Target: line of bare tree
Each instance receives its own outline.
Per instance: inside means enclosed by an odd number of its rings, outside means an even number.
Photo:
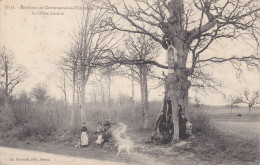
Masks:
[[[47,85],[39,84],[32,88],[30,94],[23,91],[18,92],[19,85],[28,78],[28,74],[26,71],[25,67],[20,64],[16,61],[15,57],[12,51],[4,47],[1,47],[0,52],[0,111],[1,115],[0,124],[0,130],[5,131],[11,129],[15,126],[16,127],[22,125],[26,127],[30,133],[27,133],[29,137],[31,133],[30,130],[34,128],[42,129],[42,134],[51,133],[47,131],[53,130],[61,125],[66,120],[62,120],[63,116],[67,113],[63,111],[64,107],[62,107],[62,101],[56,99],[51,97],[50,96],[47,90]]]
[[[12,93],[15,87],[24,80],[27,76],[26,69],[21,65],[16,63],[13,53],[9,50],[8,50],[4,47],[2,47],[0,51],[0,84],[2,89],[4,90],[5,94],[7,97],[12,96]]]
[[[247,89],[243,91],[243,95],[238,96],[232,95],[223,95],[225,100],[231,111],[231,114],[233,109],[233,108],[239,104],[243,103],[246,104],[247,104],[249,112],[251,112],[251,108],[255,105],[260,104],[260,95],[259,90],[251,91],[251,92]]]
[[[60,65],[65,74],[71,82],[72,86],[73,94],[72,103],[74,107],[74,110],[71,115],[71,126],[75,125],[75,120],[78,118],[75,115],[76,111],[79,110],[80,118],[80,122],[86,122],[86,105],[85,90],[91,74],[97,69],[100,69],[97,64],[103,59],[106,54],[108,49],[112,49],[115,45],[112,41],[116,39],[115,32],[108,29],[106,24],[104,20],[106,19],[106,14],[107,10],[102,8],[97,9],[89,2],[84,2],[83,6],[87,9],[82,11],[82,15],[80,16],[80,20],[78,20],[78,29],[73,33],[71,45],[68,51],[66,51],[66,56],[63,56],[61,62],[60,60]],[[77,100],[78,106],[76,106],[76,94],[77,96]]]

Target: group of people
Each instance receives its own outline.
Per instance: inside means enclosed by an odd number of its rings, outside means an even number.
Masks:
[[[106,118],[104,123],[103,126],[101,122],[99,122],[96,131],[93,133],[97,134],[97,139],[95,143],[101,146],[106,142],[108,142],[111,136],[112,136],[111,131],[111,124],[108,118]],[[85,123],[82,123],[81,133],[80,138],[77,145],[74,147],[79,147],[79,148],[88,146],[89,144],[89,133]]]
[[[172,114],[165,115],[163,111],[161,111],[160,115],[157,121],[155,129],[155,133],[152,137],[152,139],[158,139],[155,137],[159,135],[159,136],[162,141],[163,142],[167,142],[172,140],[172,137],[174,133],[174,127],[173,123]],[[186,118],[180,105],[178,105],[178,109],[179,127],[179,138],[182,140],[186,139],[191,133],[192,125],[188,119]],[[158,128],[158,132],[157,130]]]
[[[98,137],[95,143],[99,145],[100,146],[104,145],[102,144],[104,143],[109,141],[109,140],[112,135],[111,134],[111,124],[108,119],[108,117],[105,121],[105,122],[102,126],[102,124],[103,123],[99,122],[97,128],[95,132],[98,136]]]

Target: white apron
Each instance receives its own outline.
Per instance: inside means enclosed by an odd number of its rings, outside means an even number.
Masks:
[[[98,137],[97,141],[96,139],[96,144],[101,144],[103,142],[102,135],[103,134],[99,134]]]
[[[81,146],[85,146],[88,145],[89,140],[87,132],[81,132]]]

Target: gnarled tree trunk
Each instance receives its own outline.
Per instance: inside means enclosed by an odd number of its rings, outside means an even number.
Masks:
[[[179,136],[180,138],[179,131],[179,106],[184,114],[188,106],[188,91],[191,83],[188,79],[189,70],[186,68],[186,64],[188,55],[188,48],[184,40],[185,33],[182,20],[183,20],[183,0],[172,0],[170,3],[171,8],[170,9],[170,13],[169,22],[165,25],[164,38],[168,48],[168,74],[166,84],[166,100],[170,101],[171,105],[173,126],[174,128],[174,133],[171,141],[179,141]],[[169,119],[166,114],[166,124]],[[164,104],[168,104],[165,101]]]
[[[179,118],[180,110],[182,111],[181,112],[185,114],[186,110],[188,107],[188,91],[191,84],[191,82],[187,79],[188,77],[185,70],[177,69],[176,69],[174,73],[169,73],[166,84],[165,93],[166,91],[165,96],[163,104],[163,107],[157,120],[156,125],[155,131],[161,133],[164,131],[169,135],[168,138],[172,137],[172,139],[164,139],[164,141],[179,141],[180,135]],[[173,132],[173,136],[170,136],[170,130],[174,130]],[[161,122],[165,122],[165,127],[160,124],[164,124]],[[160,115],[162,115],[162,118],[160,118]],[[165,129],[166,130],[161,130],[161,129]],[[160,138],[164,138],[166,137],[162,137]],[[170,128],[173,127],[175,128]]]
[[[166,87],[167,91],[168,89],[166,96],[171,102],[172,108],[174,132],[173,139],[171,140],[176,141],[180,140],[179,139],[179,107],[177,106],[180,106],[182,110],[182,111],[184,114],[188,106],[188,91],[191,83],[190,82],[182,71],[183,70],[176,70],[176,73],[170,74],[168,76]]]

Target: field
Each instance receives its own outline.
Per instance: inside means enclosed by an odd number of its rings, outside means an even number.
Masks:
[[[228,107],[222,106],[217,107],[209,106],[205,106],[201,108],[203,112],[209,114],[211,119],[218,122],[256,122],[260,122],[260,107],[253,107],[251,111],[252,112],[249,112],[247,107],[238,107],[233,109],[231,113],[231,111]],[[241,117],[238,116],[238,114],[241,114]]]
[[[219,138],[223,138],[222,142],[227,143],[222,146],[228,146],[231,148],[225,150],[225,154],[226,153],[230,152],[230,154],[224,157],[238,159],[242,161],[251,161],[255,160],[256,164],[260,163],[259,162],[259,151],[260,145],[259,147],[260,138],[259,140],[260,134],[260,107],[254,107],[250,113],[246,107],[239,107],[235,109],[231,112],[227,107],[208,107],[203,110],[203,112],[209,115],[211,123],[222,136]]]
[[[226,135],[233,135],[238,137],[242,139],[254,140],[258,139],[259,141],[260,133],[260,107],[257,107],[253,109],[250,113],[248,112],[247,107],[241,107],[238,109],[236,109],[231,113],[229,109],[225,109],[223,108],[207,110],[206,113],[209,115],[212,122],[216,127],[219,130]],[[239,113],[242,116],[238,116]]]

